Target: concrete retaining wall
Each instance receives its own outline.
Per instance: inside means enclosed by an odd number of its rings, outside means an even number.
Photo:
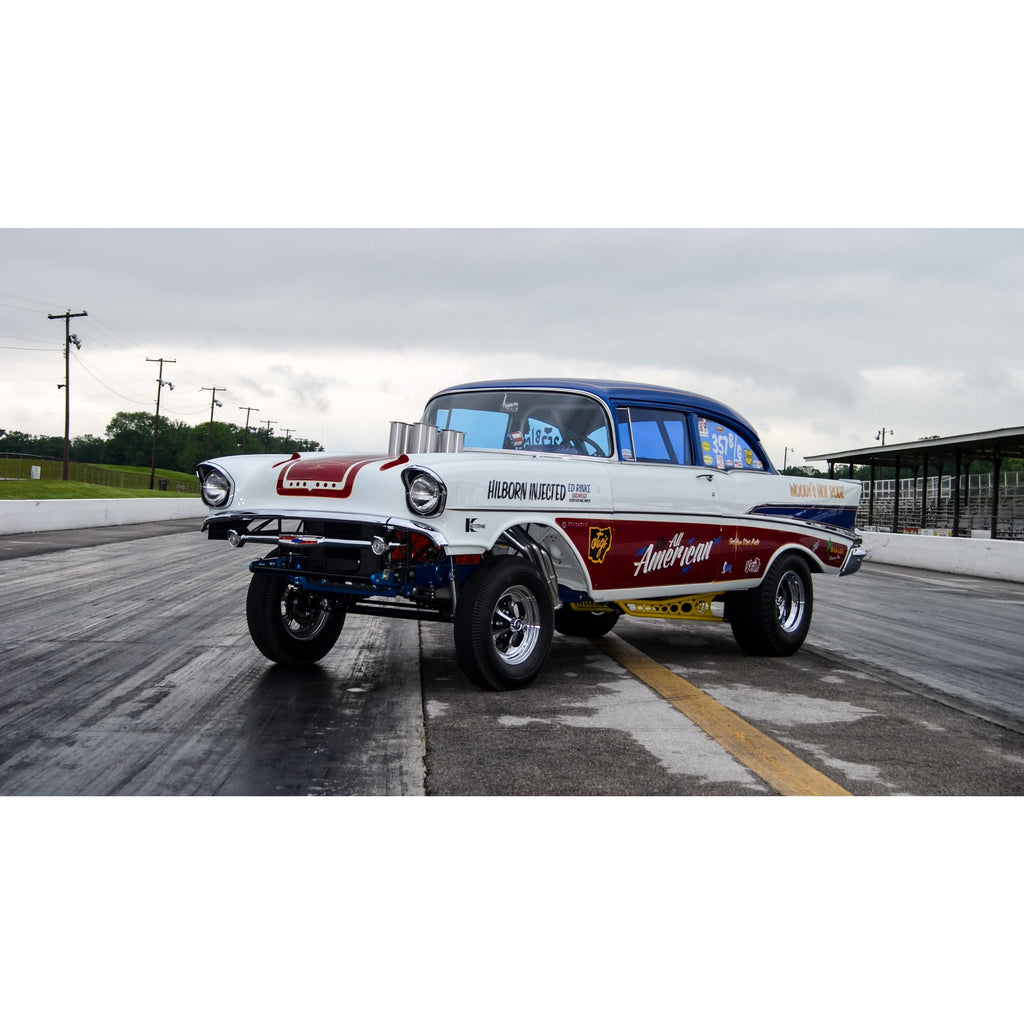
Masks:
[[[207,510],[200,498],[69,499],[41,500],[0,500],[0,535],[7,535],[94,527],[113,526],[176,519],[203,517]]]
[[[868,560],[874,562],[1024,583],[1024,542],[988,539],[864,532],[864,544],[868,551]]]

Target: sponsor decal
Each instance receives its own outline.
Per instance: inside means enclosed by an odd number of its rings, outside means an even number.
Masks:
[[[589,503],[591,499],[591,483],[570,483],[568,486],[568,501],[571,503]]]
[[[527,486],[526,482],[492,480],[488,483],[487,496],[488,500],[526,500]]]
[[[612,531],[610,527],[589,527],[588,560],[596,564],[602,564],[611,548],[612,536]]]
[[[759,558],[748,559],[743,569],[745,574],[755,576],[759,575],[761,570],[761,559]]]
[[[738,538],[737,536],[729,539],[728,543],[730,547],[743,547],[758,546],[760,543],[759,539],[750,537]]]
[[[666,543],[662,538],[637,552],[638,558],[634,563],[634,578],[679,565],[681,572],[687,572],[692,565],[698,564],[709,560],[714,546],[720,538],[697,542],[695,538],[686,539],[684,534],[678,532]]]
[[[794,483],[789,485],[791,497],[814,498],[828,498],[840,500],[845,499],[845,487],[832,484],[800,483]]]
[[[487,524],[474,517],[470,517],[465,519],[465,530],[467,533],[471,532],[475,532],[486,529]]]
[[[561,483],[492,480],[488,482],[487,499],[501,501],[545,501],[566,502],[569,492],[568,485]],[[575,499],[581,501],[590,500],[588,496]]]

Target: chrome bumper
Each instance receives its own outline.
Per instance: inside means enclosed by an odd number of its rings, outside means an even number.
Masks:
[[[858,571],[868,552],[866,548],[863,544],[858,543],[850,548],[843,566],[840,570],[839,576],[848,576],[853,574]]]

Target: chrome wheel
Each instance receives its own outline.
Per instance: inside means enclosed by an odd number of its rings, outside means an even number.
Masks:
[[[803,580],[796,572],[790,570],[783,575],[779,582],[776,594],[776,607],[778,623],[781,629],[788,634],[792,634],[799,629],[803,621],[806,602],[806,592]]]
[[[524,586],[516,585],[510,587],[501,594],[494,607],[491,623],[492,641],[496,652],[503,662],[509,665],[517,665],[527,660],[536,648],[539,640],[541,623],[540,607],[532,592]]]

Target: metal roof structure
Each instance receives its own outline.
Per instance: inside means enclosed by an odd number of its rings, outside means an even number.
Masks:
[[[953,534],[959,530],[961,482],[965,473],[969,476],[971,464],[978,461],[991,463],[993,467],[993,484],[991,514],[991,536],[996,536],[999,507],[999,476],[1003,458],[1024,458],[1024,426],[1019,426],[975,433],[918,440],[914,442],[856,449],[805,457],[805,462],[828,462],[830,477],[834,477],[836,466],[849,466],[851,477],[855,466],[870,466],[872,483],[868,519],[874,521],[873,507],[875,472],[878,467],[893,467],[898,478],[903,469],[911,469],[916,476],[919,468],[927,479],[929,467],[940,472],[945,465],[952,464],[957,485],[954,491]],[[896,532],[899,513],[899,490],[897,486],[892,528]],[[922,501],[922,523],[927,512],[926,502]]]
[[[829,466],[842,465],[910,466],[920,465],[926,460],[932,465],[956,460],[957,455],[969,461],[992,461],[1006,457],[1024,458],[1024,426],[930,439],[902,444],[892,444],[805,457],[806,462],[828,462]]]

